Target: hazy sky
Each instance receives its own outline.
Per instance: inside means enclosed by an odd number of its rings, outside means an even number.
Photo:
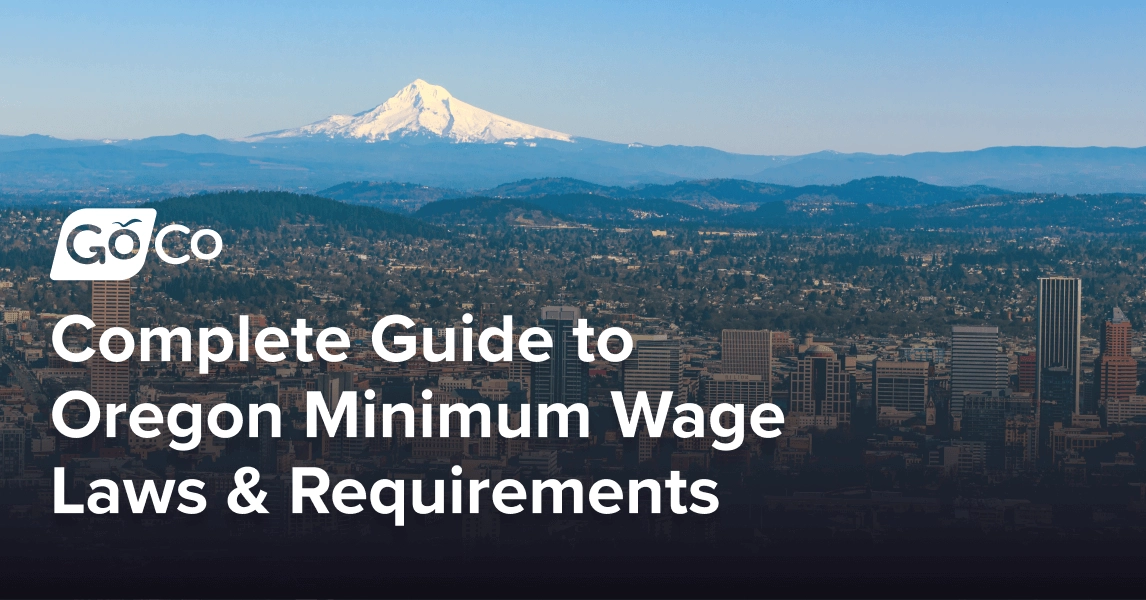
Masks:
[[[561,4],[449,2],[385,4],[188,3],[184,5],[21,3],[0,3],[0,134],[40,133],[69,138],[137,137],[184,132],[231,137],[302,125],[336,113],[355,113],[375,106],[417,77],[442,86],[471,104],[517,120],[577,135],[619,142],[700,145],[747,153],[794,154],[825,150],[895,153],[973,149],[997,145],[1146,146],[1146,3],[870,3],[686,4],[646,3]]]

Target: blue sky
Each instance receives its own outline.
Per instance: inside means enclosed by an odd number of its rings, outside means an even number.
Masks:
[[[702,145],[746,153],[797,154],[822,150],[887,153],[963,150],[1000,145],[1145,146],[1146,138],[1146,3],[733,3],[676,4],[668,3],[411,3],[407,4],[200,3],[177,5],[115,3],[0,3],[0,134],[41,133],[70,138],[137,137],[185,132],[231,137],[305,124],[335,113],[354,113],[373,107],[417,77],[448,88],[457,98],[504,116],[577,135],[619,142]]]

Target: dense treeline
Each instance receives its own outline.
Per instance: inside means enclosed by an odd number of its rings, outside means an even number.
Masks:
[[[312,195],[301,195],[287,192],[235,191],[173,198],[143,205],[159,210],[160,222],[177,222],[230,227],[236,229],[274,229],[281,223],[304,223],[311,221],[335,225],[355,233],[382,233],[430,238],[440,237],[443,233],[440,229],[418,220],[366,206],[348,204]]]
[[[558,219],[556,214],[530,201],[518,199],[472,197],[465,198],[441,200],[424,206],[414,214],[418,218],[433,221],[441,220],[450,223],[460,220],[469,224],[510,222],[521,216],[527,215],[532,218],[543,217],[551,219]]]
[[[562,217],[572,220],[591,223],[603,221],[678,222],[683,220],[701,222],[706,215],[703,209],[671,200],[634,198],[621,200],[589,194],[544,195],[527,199],[503,198],[464,198],[438,201],[424,206],[415,213],[417,217],[433,221],[451,222],[473,218],[483,222],[511,221],[520,212],[537,210],[550,217]]]
[[[533,196],[525,200],[464,198],[430,203],[419,210],[415,216],[443,222],[453,222],[464,218],[472,203],[482,203],[482,221],[498,221],[497,210],[507,215],[521,208],[524,202],[571,220],[593,223],[601,222],[662,224],[673,223],[685,226],[765,229],[784,228],[857,230],[878,228],[938,230],[942,229],[971,230],[1078,231],[1091,232],[1146,231],[1146,196],[1127,194],[1072,196],[1014,194],[899,207],[875,203],[845,202],[833,197],[807,196],[798,199],[737,206],[700,207],[669,199],[614,198],[585,194]]]
[[[1012,193],[1006,190],[982,186],[950,187],[932,185],[904,177],[871,177],[837,185],[790,186],[733,179],[717,179],[682,181],[671,184],[649,184],[626,187],[607,186],[570,178],[547,178],[522,180],[467,194],[457,190],[391,182],[349,182],[320,191],[319,195],[347,202],[375,205],[385,209],[412,211],[427,203],[445,199],[469,196],[481,197],[531,199],[555,196],[583,195],[628,200],[669,200],[691,205],[708,206],[748,206],[812,198],[828,199],[836,202],[893,206],[911,206],[943,203]]]

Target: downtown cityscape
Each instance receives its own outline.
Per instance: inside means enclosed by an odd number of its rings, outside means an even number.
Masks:
[[[289,474],[294,467],[318,466],[338,478],[444,478],[458,464],[465,478],[580,479],[586,489],[599,478],[620,474],[665,479],[670,471],[717,480],[721,511],[707,517],[652,513],[625,517],[627,526],[567,513],[509,517],[490,512],[406,523],[471,547],[517,553],[541,543],[581,544],[610,538],[703,547],[736,539],[765,549],[824,529],[871,543],[917,533],[921,524],[953,539],[1037,540],[1048,535],[1132,535],[1144,501],[1137,455],[1146,432],[1146,396],[1137,393],[1144,341],[1118,303],[1131,310],[1144,300],[1135,285],[1090,287],[1082,277],[1038,274],[1057,256],[1100,244],[1134,252],[1133,240],[1076,234],[1053,238],[1025,233],[996,250],[972,231],[914,241],[912,232],[885,231],[874,239],[856,232],[620,227],[455,222],[452,229],[388,234],[384,239],[314,215],[300,215],[267,229],[220,228],[226,247],[218,261],[171,266],[152,261],[134,280],[84,283],[47,281],[43,272],[62,214],[51,209],[8,210],[7,256],[27,257],[4,271],[4,486],[26,502],[9,519],[50,522],[51,468],[65,465],[77,498],[94,478],[139,479],[195,475],[218,504],[234,487],[234,469],[256,465],[270,494],[271,517],[246,525],[271,538],[346,536],[345,516],[289,512]],[[252,333],[304,317],[317,326],[339,325],[352,337],[348,360],[339,363],[248,360],[228,360],[201,374],[195,362],[66,362],[50,349],[54,322],[73,312],[93,318],[95,330],[70,329],[64,340],[73,351],[96,342],[108,327],[236,327],[239,314],[249,314]],[[306,391],[320,391],[329,403],[345,390],[372,391],[380,432],[382,404],[484,404],[508,403],[515,423],[522,404],[584,404],[589,412],[587,438],[574,414],[569,437],[463,437],[454,422],[450,438],[406,436],[397,424],[391,437],[305,436]],[[154,403],[165,412],[176,403],[278,404],[282,415],[282,437],[220,439],[207,433],[192,451],[171,450],[172,434],[68,440],[51,427],[47,414],[55,397],[71,389],[88,390],[100,403]],[[374,322],[396,312],[433,328],[457,327],[468,313],[480,329],[512,315],[516,329],[543,326],[556,342],[550,361],[500,363],[382,362],[369,344]],[[733,451],[714,451],[715,438],[621,437],[610,394],[672,391],[674,403],[777,405],[786,417],[779,438],[748,438]],[[581,317],[595,327],[620,326],[634,335],[634,352],[623,363],[580,362],[570,330]],[[1110,253],[1075,264],[1083,274],[1128,268]],[[1082,525],[1062,496],[1102,499]],[[955,291],[986,283],[1001,293],[976,297]],[[397,535],[381,523],[352,535]],[[825,259],[816,267],[800,256],[810,246]],[[819,306],[818,314],[799,316],[803,305]],[[1104,298],[1086,298],[1083,289],[1102,290]],[[91,527],[110,526],[91,514]],[[176,211],[178,199],[158,205]],[[534,518],[550,524],[539,534]],[[176,337],[172,356],[184,350]]]
[[[848,597],[1140,597],[1146,580],[1146,65],[1146,3],[1009,2],[421,3],[338,2],[36,3],[0,0],[0,579],[10,597],[763,598]]]

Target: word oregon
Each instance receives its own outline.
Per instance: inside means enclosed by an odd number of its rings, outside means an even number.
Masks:
[[[85,391],[70,391],[57,398],[51,416],[53,425],[63,436],[76,439],[92,435],[104,420],[107,438],[115,438],[120,414],[125,416],[132,434],[146,439],[159,436],[164,423],[172,435],[170,448],[184,452],[198,447],[205,429],[218,438],[227,439],[241,434],[246,417],[248,437],[259,437],[260,415],[268,416],[271,438],[281,436],[281,413],[277,403],[251,404],[246,415],[238,406],[228,403],[215,404],[204,417],[201,404],[176,403],[165,416],[159,406],[149,403],[138,404],[129,411],[127,404],[108,404],[103,407]],[[324,435],[375,438],[377,422],[381,420],[381,437],[392,437],[396,430],[406,438],[421,437],[450,437],[454,432],[469,438],[476,419],[478,434],[485,439],[492,436],[492,413],[487,404],[431,404],[432,392],[427,389],[421,394],[425,402],[418,408],[409,403],[389,404],[360,403],[357,391],[344,391],[336,401],[317,391],[307,391],[307,438]],[[713,441],[714,450],[731,451],[741,447],[748,429],[762,438],[779,437],[784,420],[782,410],[769,402],[752,407],[748,415],[744,404],[719,403],[707,411],[695,402],[672,405],[673,392],[663,391],[654,412],[644,391],[627,400],[621,392],[612,391],[612,399],[623,437],[634,438],[642,425],[650,437],[660,438],[671,412],[675,413],[671,429],[676,439],[705,437],[706,425],[718,439]],[[553,414],[558,437],[569,437],[572,424],[579,424],[578,437],[589,437],[589,411],[584,403],[537,405],[537,429],[540,437],[550,437],[549,418]],[[525,403],[511,416],[508,404],[498,403],[497,431],[503,438],[531,437],[531,404]],[[68,405],[74,401],[83,404],[86,411],[72,411]],[[362,395],[370,402],[377,396],[372,389]]]
[[[298,362],[311,362],[317,357],[328,362],[340,362],[348,358],[344,351],[350,348],[350,338],[342,328],[329,327],[316,332],[302,318],[288,331],[275,327],[261,328],[252,336],[248,315],[241,315],[237,336],[223,326],[198,329],[197,343],[192,344],[192,332],[186,328],[140,328],[138,345],[132,331],[122,327],[109,327],[94,342],[103,358],[111,362],[124,362],[136,355],[142,363],[156,360],[171,361],[173,348],[178,342],[179,362],[191,362],[195,351],[200,374],[208,374],[211,363],[221,363],[236,357],[243,362],[250,361],[252,351],[261,360],[272,363],[286,360],[285,349],[292,348]],[[400,334],[415,327],[415,321],[403,315],[389,315],[378,321],[372,331],[371,340],[373,348],[380,358],[389,362],[406,362],[420,353],[429,362],[473,361],[475,349],[482,359],[489,362],[513,362],[515,343],[520,356],[531,362],[548,361],[553,339],[549,332],[541,327],[529,327],[515,340],[512,316],[504,316],[502,327],[488,327],[478,332],[469,327],[445,329],[440,348],[435,348],[436,329],[429,327],[422,328],[421,345],[418,336]],[[92,357],[97,350],[90,346],[78,351],[69,350],[65,342],[65,333],[75,325],[91,331],[96,324],[85,315],[69,315],[59,321],[53,329],[52,340],[54,350],[60,357],[72,362],[83,362]],[[628,358],[633,348],[632,336],[622,328],[612,327],[603,330],[597,338],[596,351],[606,361],[616,363]],[[579,360],[592,363],[597,358],[589,349],[589,341],[597,332],[587,325],[587,319],[580,319],[571,334],[577,339]],[[462,316],[463,324],[470,325],[474,319],[468,313]],[[609,348],[614,339],[621,347],[615,352]],[[391,348],[385,342],[392,337]]]

